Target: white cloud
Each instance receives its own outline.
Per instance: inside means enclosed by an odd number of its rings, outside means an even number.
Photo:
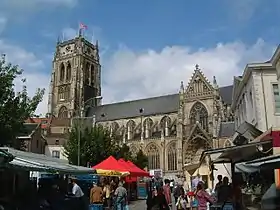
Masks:
[[[26,83],[28,90],[29,96],[33,96],[37,88],[45,88],[48,92],[48,87],[50,75],[43,73],[42,71],[45,67],[44,61],[34,55],[35,54],[15,45],[11,44],[3,39],[0,39],[0,54],[5,54],[7,62],[11,62],[13,64],[17,64],[20,68],[24,69],[24,73],[23,73],[22,77],[17,79],[15,82],[16,88],[15,86],[16,91],[20,91],[22,87],[21,78],[27,78],[26,79]],[[38,107],[36,113],[47,113],[47,100],[48,96],[47,92],[44,96],[43,101]]]
[[[241,42],[224,43],[226,44],[219,43],[215,47],[195,50],[187,46],[168,46],[157,52],[151,49],[141,52],[136,52],[126,47],[121,47],[112,55],[102,60],[102,77],[104,82],[102,86],[102,93],[104,98],[104,102],[112,102],[135,99],[172,93],[176,93],[180,85],[180,81],[184,81],[186,86],[192,75],[195,64],[199,64],[203,72],[211,81],[213,76],[215,75],[220,86],[232,84],[234,74],[240,76],[247,62],[256,62],[268,60],[276,47],[265,43],[262,39],[258,39],[255,44],[248,46]],[[37,57],[31,52],[10,44],[0,39],[0,53],[6,53],[8,60],[19,65],[26,70],[23,76],[27,78],[27,84],[30,95],[34,94],[36,88],[46,88],[47,91],[44,97],[44,101],[38,107],[37,113],[47,113],[47,103],[50,74],[46,74],[41,71],[46,65],[50,66]]]
[[[194,70],[195,64],[199,64],[201,69],[210,81],[215,75],[220,86],[231,85],[233,80],[233,75],[241,75],[247,62],[260,62],[268,60],[276,47],[270,45],[259,39],[254,45],[248,46],[241,42],[224,43],[219,43],[216,47],[201,49],[193,51],[189,46],[172,46],[164,47],[159,53],[151,49],[144,52],[136,52],[124,47],[120,48],[109,60],[104,63],[102,71],[104,84],[103,89],[104,103],[126,100],[137,99],[145,97],[156,96],[164,94],[175,93],[179,90],[180,81],[184,81],[185,86],[188,83]]]

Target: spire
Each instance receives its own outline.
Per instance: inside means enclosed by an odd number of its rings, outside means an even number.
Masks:
[[[180,89],[179,93],[184,93],[184,84],[182,80],[181,82]]]
[[[196,64],[195,67],[195,71],[199,71],[200,69],[198,64]]]
[[[216,78],[217,77],[213,76],[213,87],[216,89],[218,89],[217,80],[216,82]]]
[[[60,36],[58,36],[57,39],[57,45],[61,43]]]
[[[96,44],[95,45],[97,49],[99,48],[99,44],[98,40],[96,40]]]

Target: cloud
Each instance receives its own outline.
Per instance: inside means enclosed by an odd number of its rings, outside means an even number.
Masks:
[[[260,38],[256,43],[250,46],[238,41],[230,43],[218,43],[215,47],[195,50],[188,46],[167,46],[158,52],[151,49],[141,52],[135,52],[127,47],[122,47],[103,63],[102,75],[103,79],[103,92],[104,102],[107,103],[125,100],[129,100],[174,93],[178,92],[181,80],[186,86],[189,81],[194,70],[195,64],[199,64],[206,77],[211,81],[215,75],[220,86],[231,85],[233,81],[233,76],[240,75],[243,71],[247,62],[260,62],[268,60],[276,47],[266,43]]]
[[[105,103],[136,99],[173,93],[177,93],[180,85],[180,81],[184,81],[185,87],[190,80],[195,64],[199,64],[206,77],[211,81],[215,74],[219,86],[231,85],[233,80],[233,76],[239,75],[243,72],[245,65],[249,62],[261,62],[269,59],[276,47],[259,38],[254,45],[247,45],[241,42],[237,41],[229,43],[219,43],[214,47],[198,49],[193,49],[189,46],[167,46],[158,51],[150,49],[141,52],[137,52],[123,45],[111,55],[107,55],[101,60],[102,68],[102,93]],[[38,107],[37,113],[45,114],[47,111],[47,104],[50,73],[43,73],[42,69],[46,69],[46,65],[50,67],[51,63],[46,63],[45,58],[36,56],[34,53],[14,45],[0,38],[0,53],[7,53],[7,59],[25,69],[24,77],[27,78],[27,84],[30,95],[35,93],[36,88],[46,88],[47,91],[44,97],[44,101]],[[19,82],[17,80],[17,88],[20,88]]]
[[[21,79],[26,77],[26,83],[29,95],[30,96],[34,95],[37,88],[46,88],[47,91],[50,78],[50,75],[43,73],[42,69],[46,68],[44,61],[38,57],[33,53],[26,50],[18,46],[14,45],[10,43],[6,40],[0,39],[0,53],[6,55],[7,62],[11,62],[13,64],[17,64],[20,68],[24,69],[24,73],[23,73],[22,77],[16,79],[15,84],[15,90],[20,91],[22,87]],[[36,112],[39,113],[47,113],[47,101],[48,95],[47,92],[44,96],[44,100],[39,105]]]

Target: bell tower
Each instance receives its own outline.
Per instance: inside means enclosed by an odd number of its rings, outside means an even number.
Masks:
[[[76,116],[82,116],[88,111],[89,107],[97,106],[101,104],[101,67],[99,59],[99,52],[98,41],[94,44],[88,41],[80,35],[77,38],[62,42],[58,41],[56,47],[53,63],[50,86],[49,90],[48,109],[49,114],[56,117],[65,118]]]

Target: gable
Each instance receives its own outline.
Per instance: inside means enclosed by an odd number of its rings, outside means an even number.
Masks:
[[[191,98],[196,98],[200,96],[205,96],[212,95],[214,90],[213,86],[210,83],[198,67],[198,65],[196,65],[196,68],[188,85],[186,89],[186,96],[188,99]]]
[[[275,66],[278,61],[279,61],[280,57],[280,46],[279,44],[273,55],[270,61],[267,62],[270,63]]]
[[[234,77],[233,86],[232,99],[235,100],[235,97],[237,93],[236,92],[238,89],[238,87],[240,83],[242,78],[239,76],[238,77]],[[234,104],[233,102],[232,104]]]
[[[194,144],[198,143],[194,141],[196,141],[196,139],[201,139],[205,141],[206,145],[209,145],[207,146],[212,147],[211,139],[208,133],[202,129],[202,128],[199,123],[196,123],[192,129],[190,133],[190,137],[189,135],[187,142],[192,143],[190,144]]]

